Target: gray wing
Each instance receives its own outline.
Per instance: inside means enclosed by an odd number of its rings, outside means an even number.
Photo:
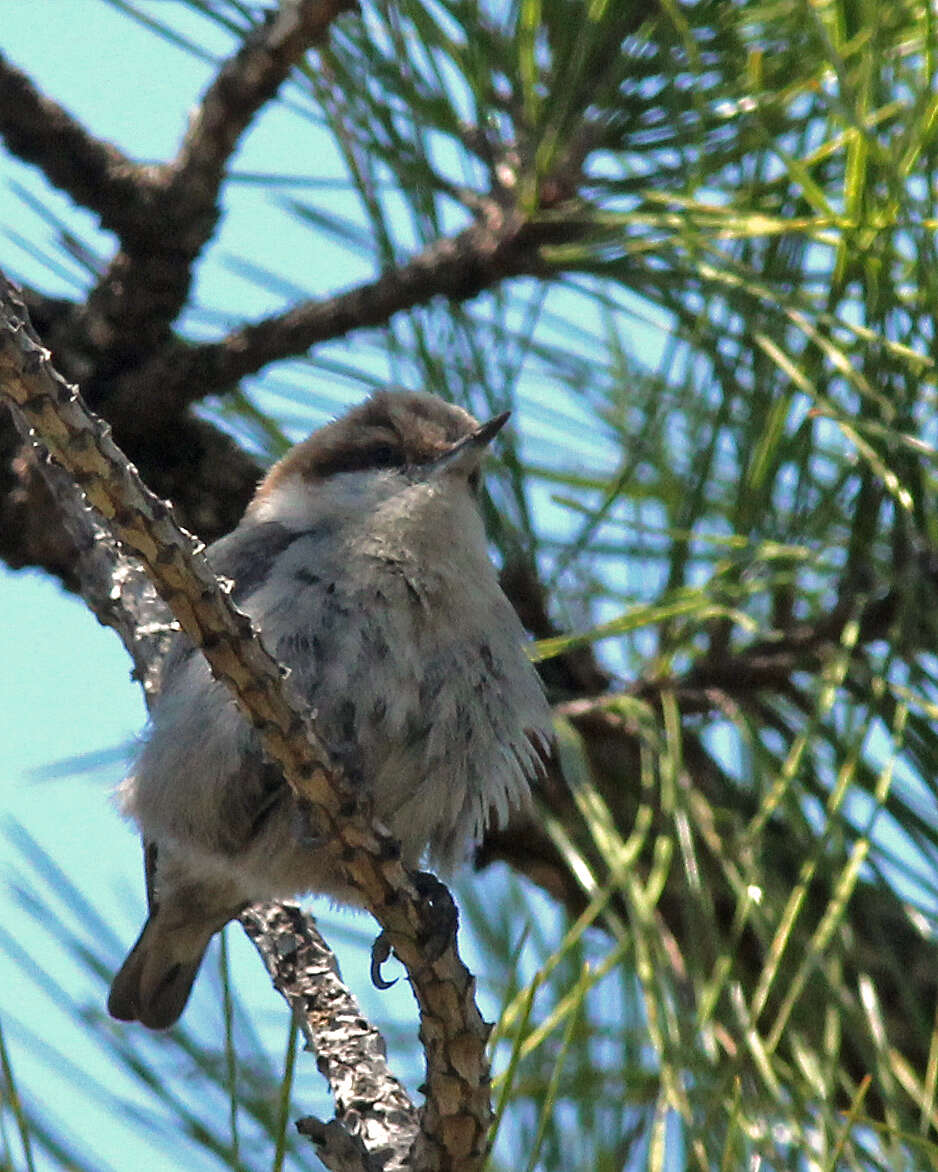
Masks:
[[[232,596],[235,603],[239,603],[263,584],[272,562],[300,537],[299,533],[275,522],[240,526],[208,548],[206,555],[215,572],[234,581]]]
[[[208,547],[206,557],[217,574],[233,581],[232,598],[236,605],[241,604],[264,583],[271,563],[297,539],[298,534],[277,523],[272,522],[246,526],[240,526]],[[175,673],[197,652],[188,635],[180,632],[173,639],[161,668],[161,687],[165,686]]]
[[[243,757],[237,773],[225,778],[224,786],[218,786],[212,803],[213,815],[202,820],[211,829],[211,846],[226,852],[239,852],[257,834],[266,818],[285,794],[285,784],[279,769],[266,760],[252,735],[249,743],[242,746]],[[295,532],[275,523],[241,526],[209,547],[206,557],[219,576],[233,580],[232,596],[236,604],[247,606],[251,596],[263,586],[272,563],[298,537]],[[161,689],[169,689],[186,675],[192,681],[193,659],[201,654],[185,633],[177,631],[161,667]],[[214,687],[206,670],[204,688]],[[207,775],[212,772],[205,762],[200,774]],[[159,702],[155,711],[157,727],[159,723]]]

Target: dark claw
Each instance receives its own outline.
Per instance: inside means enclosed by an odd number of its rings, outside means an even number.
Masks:
[[[382,991],[390,988],[397,982],[397,978],[387,981],[381,976],[381,967],[391,956],[392,948],[386,934],[382,931],[375,940],[372,946],[370,972],[371,980],[374,987]]]
[[[451,901],[448,890],[438,878],[430,872],[422,871],[411,871],[410,876],[419,895],[430,903],[436,898],[441,898],[444,902]]]
[[[360,746],[356,742],[348,741],[337,742],[333,741],[327,744],[328,751],[331,758],[338,763],[347,780],[354,789],[359,790],[364,786],[364,772],[362,763]]]
[[[305,848],[317,848],[322,846],[328,841],[328,837],[317,824],[315,810],[310,803],[299,798],[294,803],[291,813],[291,828],[296,840]]]
[[[418,938],[421,946],[425,963],[432,964],[445,952],[455,939],[458,923],[458,912],[448,889],[433,875],[427,872],[411,872],[410,876],[417,892],[424,904],[423,924]],[[382,931],[372,945],[370,974],[373,985],[381,991],[390,988],[397,980],[385,981],[381,974],[381,966],[391,957],[392,948],[386,934]]]
[[[455,939],[458,926],[458,912],[449,890],[431,872],[411,872],[415,888],[426,906],[424,925],[419,938],[426,962],[432,964],[441,956]]]

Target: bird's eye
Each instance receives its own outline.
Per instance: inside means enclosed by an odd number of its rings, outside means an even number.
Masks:
[[[476,469],[471,472],[468,478],[469,487],[472,493],[476,495],[480,492],[481,486],[481,469]]]
[[[391,445],[383,444],[375,447],[369,454],[369,462],[375,467],[387,467],[401,464],[402,460],[400,451]]]

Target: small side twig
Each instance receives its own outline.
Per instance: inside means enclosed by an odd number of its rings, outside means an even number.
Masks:
[[[405,1168],[407,1157],[417,1131],[417,1114],[407,1094],[388,1068],[383,1037],[363,1016],[357,1001],[341,980],[335,957],[311,918],[293,904],[258,904],[241,913],[240,922],[257,948],[271,976],[297,1016],[297,1020],[317,1058],[317,1065],[333,1089],[337,1119],[349,1136],[358,1140],[359,1154],[380,1159],[384,1172]],[[329,1168],[341,1172],[348,1165],[331,1161],[330,1150],[334,1129],[313,1118],[299,1122],[298,1128],[321,1146],[320,1156]]]

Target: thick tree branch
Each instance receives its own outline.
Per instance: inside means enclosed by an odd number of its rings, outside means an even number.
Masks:
[[[546,272],[549,266],[539,257],[542,245],[578,234],[583,226],[563,217],[533,222],[516,213],[493,209],[491,217],[453,237],[438,240],[405,264],[370,281],[329,298],[305,302],[284,313],[244,326],[220,341],[194,347],[181,344],[169,345],[147,364],[120,377],[107,401],[108,413],[123,420],[133,416],[139,429],[163,428],[187,406],[210,395],[231,389],[240,379],[277,360],[306,352],[313,345],[340,337],[353,330],[385,324],[395,313],[426,304],[438,295],[464,302],[507,277]]]
[[[420,1033],[427,1059],[427,1096],[410,1164],[417,1171],[457,1167],[468,1172],[481,1167],[491,1114],[485,1045],[489,1030],[474,1001],[474,982],[456,951],[455,912],[446,890],[436,883],[430,897],[401,866],[396,845],[368,816],[317,738],[307,714],[285,688],[281,668],[267,653],[246,617],[235,608],[191,538],[176,528],[167,505],[151,495],[111,440],[106,426],[86,412],[76,392],[61,379],[28,323],[22,303],[6,280],[0,277],[0,391],[26,418],[54,459],[68,470],[91,504],[107,519],[118,539],[135,551],[187,634],[198,645],[256,730],[262,745],[310,814],[337,869],[358,889],[408,973],[421,1013]]]
[[[9,150],[24,161],[38,166],[51,183],[69,195],[78,204],[96,213],[103,228],[113,231],[120,236],[140,223],[153,208],[152,169],[134,163],[116,147],[93,136],[63,108],[39,92],[27,76],[0,54],[0,132]]]
[[[304,1133],[310,1134],[315,1123],[322,1137],[319,1154],[329,1168],[344,1169],[333,1149],[358,1151],[368,1170],[371,1152],[386,1154],[385,1172],[404,1165],[417,1130],[417,1115],[404,1090],[388,1071],[382,1036],[364,1019],[353,995],[341,981],[335,959],[310,918],[294,905],[264,904],[249,909],[240,916],[243,926],[257,948],[276,987],[295,1014],[335,1098],[338,1118],[348,1135],[331,1124],[306,1122]],[[125,554],[96,513],[89,509],[75,483],[64,470],[33,448],[34,456],[75,547],[74,571],[79,591],[100,622],[115,629],[134,662],[134,675],[142,682],[148,700],[156,693],[159,666],[173,625],[171,615],[137,560]],[[352,1136],[365,1138],[365,1144],[349,1149]],[[31,441],[24,424],[23,440]]]

